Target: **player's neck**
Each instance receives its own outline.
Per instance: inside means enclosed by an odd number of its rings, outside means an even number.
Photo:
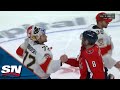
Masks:
[[[103,27],[99,24],[96,25],[101,29],[103,29]]]
[[[91,48],[95,45],[87,45],[86,48],[87,49]]]
[[[38,44],[43,45],[44,45],[44,42],[42,42]]]
[[[42,45],[44,45],[44,42],[35,41],[35,43]]]

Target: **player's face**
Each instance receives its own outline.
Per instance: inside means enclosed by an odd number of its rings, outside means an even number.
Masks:
[[[82,46],[86,46],[85,47],[89,44],[88,40],[87,40],[83,38],[82,39]]]
[[[103,28],[107,28],[109,23],[105,21],[102,21],[102,24]]]
[[[44,34],[40,36],[39,41],[41,43],[47,42],[47,36]]]

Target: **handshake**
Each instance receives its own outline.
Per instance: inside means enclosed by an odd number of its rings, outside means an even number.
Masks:
[[[68,61],[68,56],[64,54],[64,55],[61,56],[60,59],[62,63],[64,63]]]

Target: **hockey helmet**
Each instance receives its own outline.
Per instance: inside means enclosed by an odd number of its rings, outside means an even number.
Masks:
[[[89,41],[89,43],[94,44],[95,44],[96,40],[97,42],[98,37],[97,33],[93,31],[89,30],[85,31],[84,31],[82,35],[83,38]]]
[[[46,29],[43,27],[41,27],[37,25],[33,25],[32,27],[31,38],[33,41],[37,41],[41,35],[46,34]]]

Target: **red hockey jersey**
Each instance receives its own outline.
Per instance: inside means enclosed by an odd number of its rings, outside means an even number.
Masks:
[[[105,74],[103,62],[100,50],[98,46],[96,45],[94,45],[94,46],[88,49],[85,49],[83,46],[81,49],[81,53],[77,61],[77,57],[76,59],[71,58],[70,57],[66,63],[71,65],[77,67],[79,66],[80,70],[80,79],[86,79],[87,77],[88,72],[90,72],[90,78],[93,79],[105,79]]]

